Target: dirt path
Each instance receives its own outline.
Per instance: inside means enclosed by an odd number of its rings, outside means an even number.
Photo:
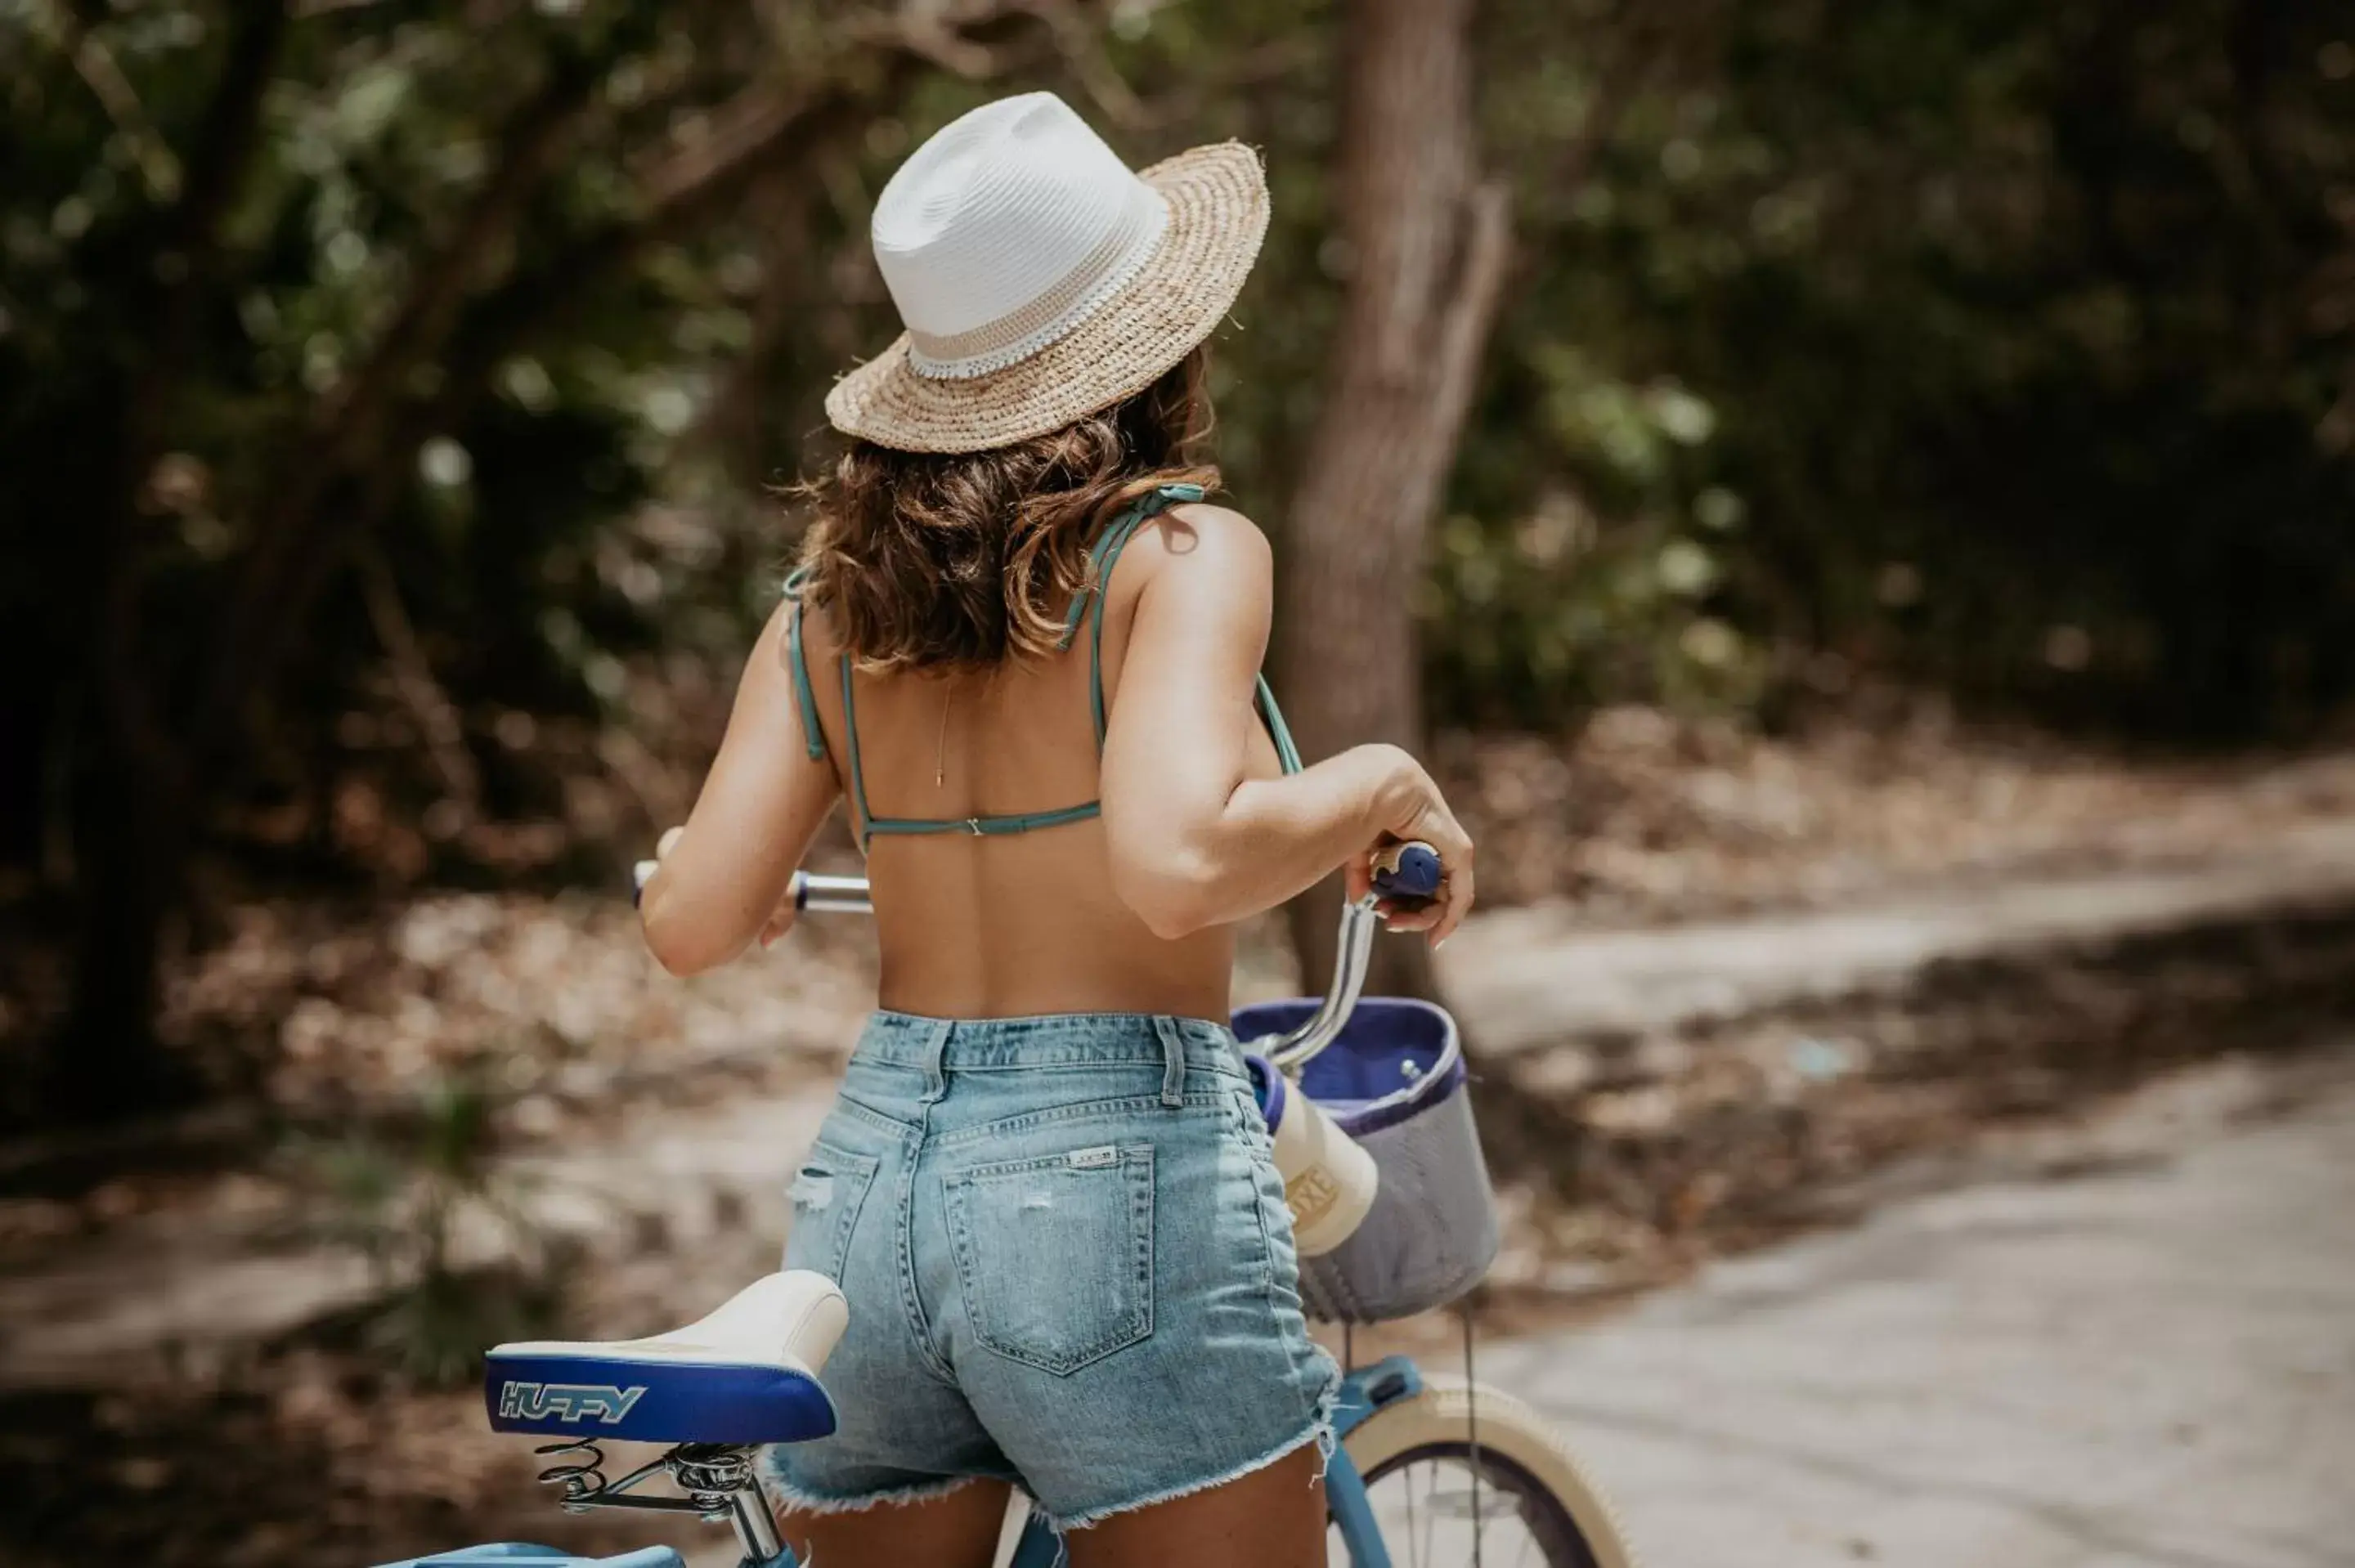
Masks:
[[[2308,825],[2259,848],[2195,865],[1926,890],[1860,909],[1614,932],[1569,932],[1543,908],[1476,916],[1448,950],[1446,977],[1481,1049],[1501,1058],[1594,1030],[1655,1028],[1745,1015],[1808,997],[1900,989],[1935,964],[2355,902],[2355,823]],[[506,1167],[538,1219],[588,1244],[606,1274],[595,1330],[639,1331],[632,1313],[660,1314],[727,1291],[773,1257],[785,1218],[781,1186],[816,1128],[832,1081],[822,1050],[806,1048],[805,1065],[666,1106],[658,1097],[508,1156]],[[165,1208],[75,1241],[0,1279],[0,1386],[104,1383],[215,1361],[364,1299],[374,1287],[359,1255],[291,1231],[282,1205],[240,1201],[234,1181],[204,1208]],[[1518,1086],[1541,1094],[1540,1074]]]
[[[2347,1482],[2355,1444],[2355,1042],[2314,1059],[2196,1069],[2153,1085],[2077,1135],[1994,1141],[1979,1157],[1992,1181],[1881,1208],[1861,1225],[1721,1263],[1608,1324],[1492,1348],[1482,1372],[1549,1410],[1612,1493],[1649,1560],[1678,1568],[1825,1568],[1872,1560],[1935,1568],[2341,1568],[2355,1561],[2355,1491]]]
[[[1779,913],[1630,930],[1585,929],[1570,906],[1541,904],[1475,919],[1440,959],[1443,980],[1482,1049],[1508,1054],[1588,1030],[1658,1028],[1747,1013],[1804,999],[1900,986],[1933,964],[2124,937],[2355,900],[2355,820],[2301,825],[2235,854],[2168,867],[1954,882],[1835,909]]]

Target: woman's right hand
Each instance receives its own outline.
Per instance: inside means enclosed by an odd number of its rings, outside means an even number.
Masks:
[[[1373,801],[1378,837],[1346,863],[1347,895],[1353,902],[1372,891],[1375,855],[1401,842],[1423,841],[1438,852],[1443,875],[1438,895],[1425,906],[1413,910],[1384,908],[1386,927],[1393,931],[1424,931],[1434,950],[1453,933],[1473,906],[1475,887],[1473,843],[1448,807],[1435,781],[1412,755],[1396,746],[1365,747],[1380,772]]]

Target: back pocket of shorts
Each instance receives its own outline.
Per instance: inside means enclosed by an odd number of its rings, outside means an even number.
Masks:
[[[1106,1145],[982,1166],[944,1177],[946,1204],[965,1310],[977,1341],[999,1355],[1062,1375],[1149,1337],[1153,1324],[1154,1169],[1151,1145]]]
[[[813,1148],[787,1192],[794,1212],[783,1258],[784,1268],[815,1270],[840,1282],[858,1214],[879,1164],[874,1156],[855,1154],[821,1142]]]

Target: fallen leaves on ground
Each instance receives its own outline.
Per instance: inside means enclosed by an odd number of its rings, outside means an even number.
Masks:
[[[2334,753],[2214,761],[2124,761],[2032,736],[1961,727],[1940,704],[1923,698],[1892,725],[1820,720],[1804,736],[1776,739],[1726,722],[1679,720],[1650,708],[1619,707],[1599,712],[1572,740],[1525,735],[1446,736],[1437,750],[1437,774],[1480,848],[1480,896],[1487,906],[1563,900],[1592,926],[1645,924],[1752,909],[1828,904],[1934,879],[2181,861],[2254,844],[2289,823],[2355,813],[2355,755]]]

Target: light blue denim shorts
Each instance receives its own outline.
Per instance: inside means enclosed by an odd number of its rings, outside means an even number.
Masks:
[[[881,1012],[866,1025],[835,1105],[795,1181],[785,1266],[833,1275],[847,1295],[851,1322],[823,1375],[842,1414],[834,1436],[770,1451],[781,1496],[804,1510],[828,1511],[931,1496],[978,1477],[1017,1484],[1058,1527],[1071,1529],[1241,1477],[1311,1441],[1327,1444],[1338,1368],[1306,1331],[1288,1213],[1265,1129],[1231,1033],[1209,1021],[1125,1013],[955,1022]]]

